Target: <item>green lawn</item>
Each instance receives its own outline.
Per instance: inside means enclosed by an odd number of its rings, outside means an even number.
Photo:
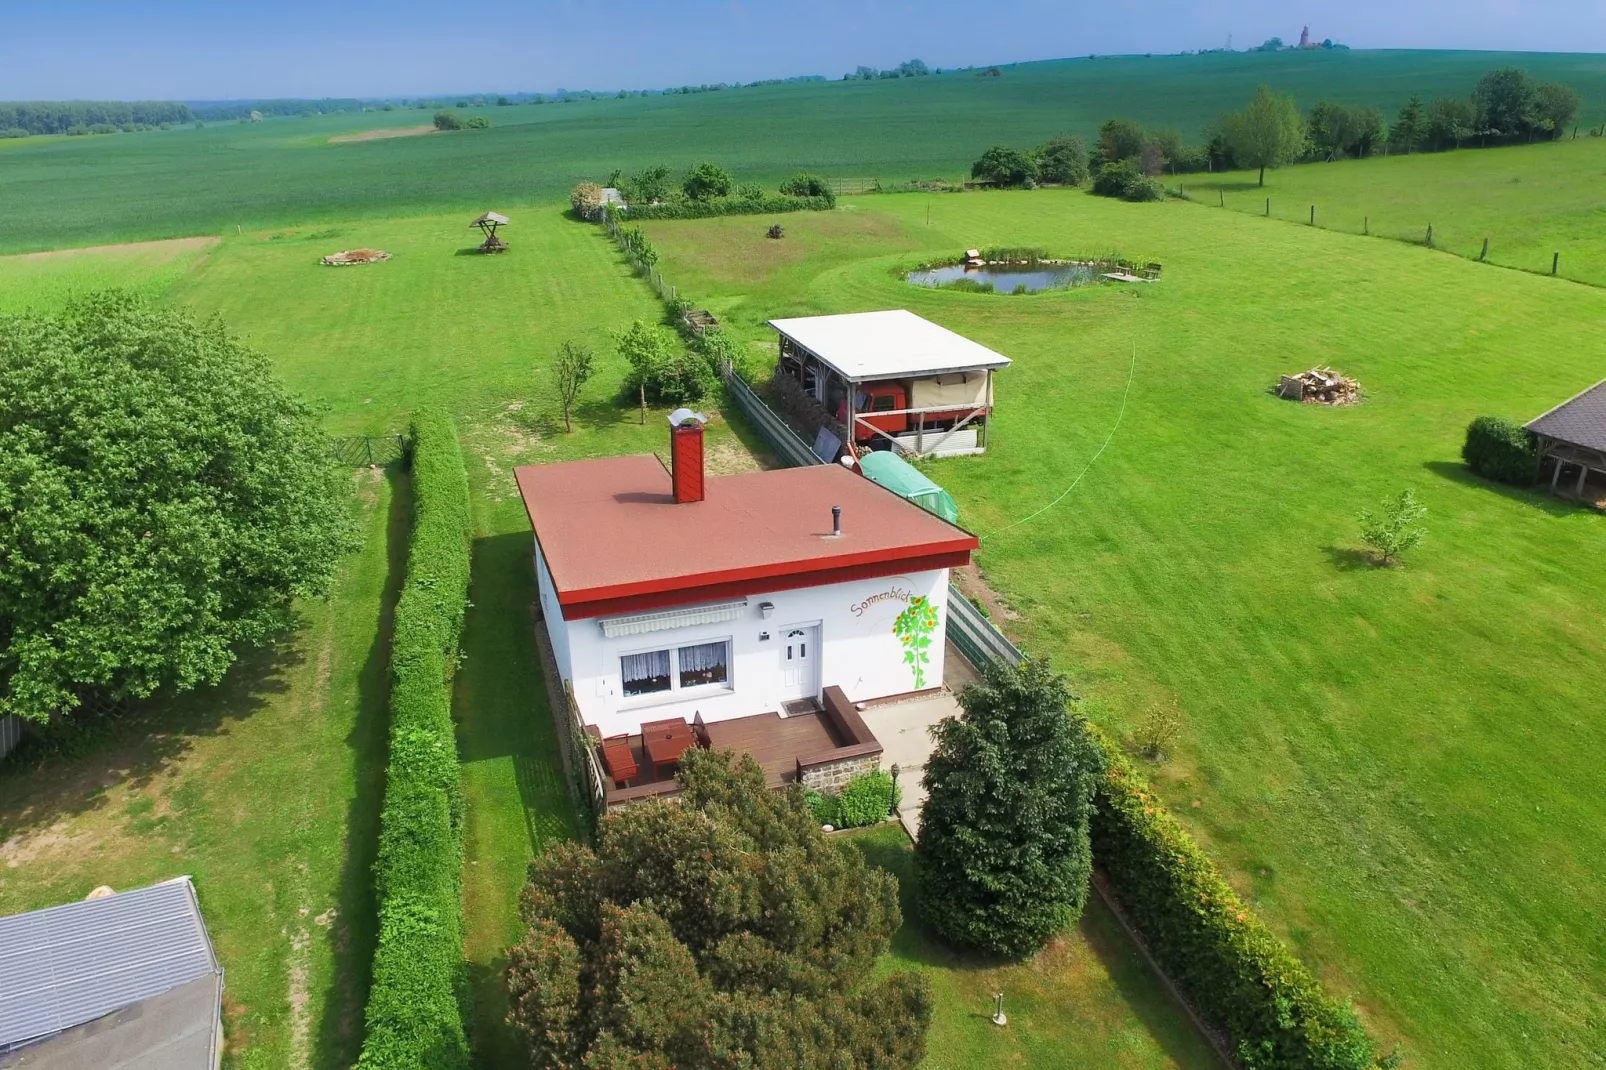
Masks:
[[[1032,146],[1063,132],[1091,138],[1100,122],[1119,115],[1178,129],[1192,142],[1221,111],[1242,107],[1261,82],[1294,94],[1304,109],[1322,100],[1377,107],[1391,119],[1409,96],[1466,96],[1487,69],[1514,62],[1542,79],[1564,81],[1582,93],[1586,127],[1606,119],[1606,57],[1585,54],[1361,50],[1080,58],[1004,66],[996,79],[963,70],[924,78],[763,86],[706,93],[464,110],[491,119],[490,130],[330,144],[330,136],[430,121],[428,110],[272,118],[257,124],[226,123],[102,137],[21,139],[0,151],[0,252],[248,230],[308,222],[409,216],[450,209],[468,219],[489,208],[505,212],[562,200],[575,182],[662,162],[679,171],[706,160],[718,160],[744,180],[773,184],[801,167],[836,175],[897,179],[967,176],[970,164],[992,143]]]
[[[1263,215],[1269,197],[1273,218],[1309,225],[1311,205],[1315,205],[1317,227],[1421,243],[1431,223],[1436,248],[1474,259],[1482,255],[1484,238],[1489,238],[1489,263],[1548,274],[1559,251],[1559,276],[1606,287],[1606,199],[1602,193],[1602,175],[1606,170],[1606,138],[1581,137],[1576,140],[1492,150],[1463,149],[1458,151],[1301,165],[1267,173],[1267,186],[1258,189],[1254,172],[1179,176],[1187,195],[1203,204]]]
[[[0,314],[37,310],[56,310],[75,294],[111,287],[127,288],[155,297],[165,294],[180,277],[194,269],[218,243],[214,238],[183,238],[98,248],[74,249],[0,257]]]
[[[908,307],[1014,357],[999,378],[994,450],[983,458],[936,462],[930,472],[958,498],[962,521],[984,536],[979,564],[1021,618],[1006,627],[1072,672],[1093,719],[1121,735],[1153,704],[1176,704],[1186,720],[1180,757],[1154,774],[1163,793],[1265,917],[1384,1038],[1402,1040],[1417,1067],[1597,1065],[1606,1046],[1606,897],[1597,878],[1606,859],[1606,779],[1590,744],[1601,729],[1606,571],[1595,567],[1606,517],[1469,478],[1457,459],[1465,423],[1479,412],[1529,418],[1600,378],[1606,363],[1606,292],[1405,246],[1176,202],[1129,206],[1070,192],[861,198],[833,214],[790,218],[783,241],[765,240],[763,218],[649,224],[670,281],[719,312],[756,355],[773,342],[761,321],[772,316]],[[1122,253],[1164,263],[1161,284],[1019,297],[913,289],[893,273],[898,264],[994,243],[1043,245],[1060,254]],[[1408,486],[1431,508],[1428,541],[1399,569],[1371,569],[1360,551],[1354,513]],[[1278,374],[1329,363],[1363,382],[1367,403],[1345,411],[1293,405],[1267,395]],[[1130,396],[1110,446],[1071,496],[1031,523],[991,534],[1050,502],[1071,484],[1116,425],[1131,376]]]
[[[358,476],[363,549],[345,563],[327,600],[304,605],[306,626],[280,648],[246,656],[219,687],[143,704],[81,756],[10,762],[0,772],[0,915],[81,899],[98,884],[125,891],[188,873],[194,880],[211,936],[225,970],[226,1066],[239,1068],[342,1067],[356,1061],[376,925],[371,879],[384,770],[386,666],[390,614],[398,591],[408,520],[406,485],[363,470]]]
[[[891,824],[849,834],[842,840],[899,878],[905,920],[881,966],[884,971],[916,969],[931,983],[935,1006],[924,1066],[931,1070],[970,1070],[987,1067],[1093,1067],[1126,1070],[1169,1068],[1216,1069],[1220,1060],[1183,1017],[1097,896],[1092,896],[1081,923],[1024,965],[994,962],[951,951],[919,924],[913,897],[913,849],[901,826]],[[991,1022],[995,992],[1004,991],[1008,1024],[1002,1029]]]

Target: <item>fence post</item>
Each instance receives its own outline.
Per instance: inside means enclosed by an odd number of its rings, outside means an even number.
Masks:
[[[369,467],[373,467],[373,457],[372,438],[368,436],[364,436],[365,451],[367,459],[367,463]]]
[[[1557,275],[1559,266],[1559,250],[1553,254],[1553,261],[1551,273],[1552,276]]]
[[[1268,218],[1270,216],[1271,208],[1271,199],[1268,197],[1266,200],[1266,205],[1265,214]]]
[[[1310,210],[1310,225],[1314,227],[1316,219],[1316,207],[1313,203]]]
[[[1482,250],[1479,257],[1479,262],[1486,261],[1487,255],[1489,248],[1489,238],[1486,236],[1483,242]]]
[[[1218,189],[1218,194],[1220,202],[1219,206],[1224,208],[1224,191]]]
[[[1433,225],[1430,223],[1427,228],[1425,243],[1428,247],[1432,247],[1434,243],[1433,240]]]
[[[1369,235],[1369,216],[1363,216],[1363,234],[1370,236]]]

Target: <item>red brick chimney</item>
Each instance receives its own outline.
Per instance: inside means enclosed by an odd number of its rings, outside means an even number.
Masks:
[[[671,431],[672,482],[676,504],[682,504],[702,501],[704,497],[704,450],[703,445],[705,417],[682,407],[670,415]]]

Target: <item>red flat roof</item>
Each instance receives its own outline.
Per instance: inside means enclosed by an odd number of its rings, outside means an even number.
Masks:
[[[643,455],[518,467],[515,476],[567,619],[575,619],[966,564],[978,538],[839,465],[824,465],[707,478],[704,502],[675,504],[670,476],[655,455]],[[832,505],[843,507],[842,536],[832,537]]]

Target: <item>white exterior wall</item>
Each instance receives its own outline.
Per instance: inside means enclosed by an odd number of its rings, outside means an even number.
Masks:
[[[585,723],[596,725],[603,736],[638,732],[641,722],[678,716],[690,722],[698,712],[708,722],[780,710],[783,699],[781,655],[788,629],[818,625],[819,637],[813,695],[831,685],[840,686],[851,701],[863,701],[942,685],[949,574],[946,569],[750,596],[737,619],[607,638],[597,617],[565,622],[556,610],[544,564],[540,567],[542,604],[560,668],[571,683]],[[628,697],[623,694],[621,656],[710,642],[728,639],[732,648],[729,686],[711,685],[687,691]],[[924,596],[938,612],[918,680],[892,627],[916,596]],[[774,605],[766,620],[758,607],[765,601]]]
[[[564,623],[554,584],[538,541],[534,545],[534,558],[542,616],[545,622],[559,672],[564,680],[573,680],[570,659],[570,648],[568,631]]]

